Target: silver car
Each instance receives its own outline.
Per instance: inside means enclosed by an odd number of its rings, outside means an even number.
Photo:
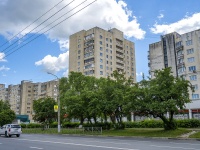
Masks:
[[[0,135],[5,135],[7,137],[11,137],[13,135],[17,135],[15,136],[20,137],[21,132],[22,134],[21,126],[17,124],[5,124],[7,125],[3,125],[0,129]]]

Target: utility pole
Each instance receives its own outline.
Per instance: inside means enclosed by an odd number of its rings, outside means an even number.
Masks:
[[[59,90],[60,92],[59,87],[59,78],[55,75],[49,72],[47,72],[47,73],[56,77],[58,81],[57,90],[58,90],[57,93],[59,95],[57,95],[58,109],[58,133],[62,132],[61,131],[60,118],[60,97]]]

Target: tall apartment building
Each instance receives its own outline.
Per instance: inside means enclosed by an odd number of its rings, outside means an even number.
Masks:
[[[110,76],[114,70],[122,71],[125,72],[125,75],[127,78],[131,76],[136,83],[136,76],[135,53],[135,48],[134,43],[124,38],[123,32],[122,32],[115,28],[111,29],[107,31],[98,27],[93,28],[88,30],[83,30],[74,34],[70,36],[69,53],[69,72],[73,71],[76,72],[81,72],[85,75],[95,76],[97,78]]]
[[[6,89],[4,84],[0,84],[0,88],[2,86],[0,89],[0,99],[4,100],[8,100],[11,106],[11,108],[16,114],[23,115],[28,115],[30,120],[33,120],[33,114],[34,116],[33,107],[33,101],[38,99],[41,98],[46,97],[48,96],[54,98],[57,102],[58,90],[58,81],[56,80],[40,83],[34,83],[30,81],[25,81],[21,81],[21,84],[15,85],[9,85]]]
[[[196,118],[200,118],[200,29],[194,31],[183,34],[179,34],[175,32],[161,36],[161,41],[154,43],[150,44],[149,47],[149,53],[148,58],[149,62],[148,65],[150,69],[149,73],[150,73],[151,77],[155,77],[153,75],[153,71],[159,69],[170,67],[172,68],[173,74],[175,76],[181,76],[190,81],[196,91],[193,94],[190,90],[190,99],[193,101],[189,104],[187,104],[187,107],[189,118],[195,117]]]
[[[2,101],[8,100],[8,90],[5,86],[5,84],[0,84],[0,100],[4,100]]]

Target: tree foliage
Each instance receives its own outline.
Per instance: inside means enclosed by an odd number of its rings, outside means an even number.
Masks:
[[[5,124],[12,123],[12,122],[16,117],[16,116],[13,110],[10,109],[10,105],[8,101],[6,101],[0,100],[0,126],[1,126]]]
[[[54,105],[56,105],[56,101],[52,98],[48,97],[44,98],[43,98],[36,100],[34,100],[33,104],[34,116],[33,115],[34,120],[44,124],[51,123],[51,122],[56,120],[57,115],[58,114],[54,112]]]
[[[186,103],[190,103],[189,96],[189,88],[191,87],[190,82],[181,78],[175,77],[171,74],[171,68],[165,68],[167,69],[159,70],[155,71],[155,78],[146,80],[143,78],[142,82],[137,83],[133,83],[131,78],[127,79],[124,74],[114,71],[110,77],[104,78],[96,78],[89,76],[85,76],[80,73],[75,72],[71,72],[68,78],[62,78],[60,81],[60,87],[61,105],[65,108],[63,113],[68,113],[68,119],[72,118],[76,118],[80,120],[81,124],[85,121],[92,123],[92,119],[96,123],[100,117],[102,121],[107,122],[109,118],[115,125],[120,127],[122,124],[122,117],[129,115],[134,112],[137,115],[158,117],[163,120],[165,129],[169,130],[172,129],[176,129],[176,124],[173,117],[180,109],[184,109]],[[169,117],[165,116],[169,112]]]
[[[185,104],[190,102],[189,95],[189,88],[191,88],[191,86],[190,82],[181,78],[175,77],[171,74],[171,68],[165,68],[167,69],[159,70],[155,71],[155,78],[148,80],[144,79],[131,89],[131,90],[127,95],[127,100],[130,105],[129,107],[131,111],[135,112],[137,114],[147,116],[151,115],[156,118],[157,117],[163,120],[164,124],[164,128],[167,130],[175,129],[177,128],[176,123],[174,120],[174,114],[178,113],[178,110],[185,108]],[[169,117],[166,116],[167,113],[169,113]]]

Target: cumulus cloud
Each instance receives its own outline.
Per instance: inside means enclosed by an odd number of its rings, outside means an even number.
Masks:
[[[5,61],[7,60],[4,59],[5,55],[5,54],[0,52],[0,62]]]
[[[60,40],[59,42],[58,40],[60,47],[60,48],[63,52],[64,51],[69,49],[69,40]]]
[[[1,68],[0,66],[0,71],[9,71],[10,69],[10,68],[3,66]]]
[[[137,19],[127,7],[127,5],[124,1],[120,0],[118,2],[115,0],[99,0],[87,8],[68,19],[64,22],[52,30],[51,30],[45,34],[51,39],[59,40],[67,40],[70,34],[72,34],[83,29],[88,29],[97,26],[107,29],[114,27],[119,29],[123,31],[128,38],[133,37],[137,39],[144,39],[145,31],[141,29]],[[58,2],[57,0],[48,0],[48,4],[45,0],[33,0],[35,1],[27,0],[16,0],[14,1],[10,0],[6,0],[3,5],[0,2],[0,18],[1,22],[0,27],[0,34],[1,34],[8,38],[13,35],[19,32],[34,20],[48,10]],[[78,10],[94,0],[89,0],[85,3],[64,17],[57,21],[53,21],[82,2],[83,1],[75,1],[52,18],[50,19],[39,28],[30,33],[37,33],[41,29],[45,27],[48,23],[55,22],[49,27],[51,27],[63,19],[64,19],[71,15]],[[47,15],[46,15],[37,21],[21,33],[23,35],[27,33],[32,29],[38,25],[47,18],[53,14],[68,3],[71,1],[67,0],[60,4]],[[44,31],[49,28],[45,28],[47,29],[40,31],[40,32]],[[28,12],[35,12],[33,13],[26,13]]]
[[[44,71],[46,72],[55,73],[59,71],[62,71],[67,69],[69,64],[68,63],[69,55],[69,51],[65,52],[67,53],[63,53],[61,54],[57,57],[49,55],[45,56],[43,59],[36,62],[35,63],[36,66],[42,66]]]
[[[189,32],[193,30],[199,29],[200,27],[200,13],[195,13],[191,16],[186,15],[185,18],[184,18],[176,22],[169,24],[160,24],[156,23],[151,29],[150,27],[151,32],[155,34],[160,34],[158,33],[165,34],[170,33],[175,31],[176,32],[180,33],[181,34],[185,34],[183,33]]]

